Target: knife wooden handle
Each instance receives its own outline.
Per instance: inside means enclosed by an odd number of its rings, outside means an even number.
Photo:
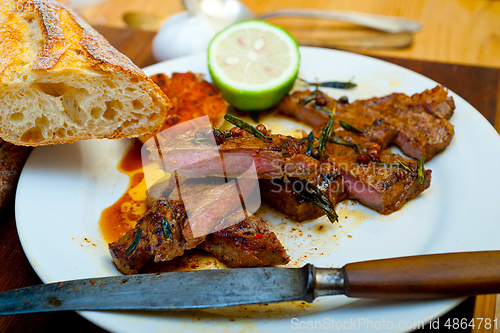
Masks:
[[[500,292],[500,251],[485,251],[481,252],[469,252],[414,256],[361,262],[348,264],[342,268],[345,284],[345,294],[350,297],[363,298],[396,299],[417,299],[447,297],[455,297],[472,295],[496,293]]]

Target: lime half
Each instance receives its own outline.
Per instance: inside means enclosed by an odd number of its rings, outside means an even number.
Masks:
[[[297,43],[293,37],[283,29],[262,21],[251,20],[237,23],[226,28],[217,34],[210,43],[208,50],[208,65],[213,82],[222,92],[224,98],[237,109],[251,111],[267,109],[278,103],[292,88],[298,73],[300,61],[300,56]]]

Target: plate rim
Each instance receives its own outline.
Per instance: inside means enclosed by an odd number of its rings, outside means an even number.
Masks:
[[[387,61],[365,55],[343,51],[317,47],[301,46],[299,50],[309,50],[313,51],[318,50],[329,52],[345,54],[355,58],[358,57],[386,65],[387,64],[401,68],[412,73],[413,74],[437,84],[439,83],[419,73],[399,65],[397,65]],[[18,210],[18,196],[16,191],[15,209],[16,225],[21,243],[24,251],[31,265],[39,277],[46,283],[46,279],[44,274],[40,267],[32,262],[32,256],[28,256],[27,249],[29,246],[21,233],[20,224],[18,217],[20,213]],[[154,70],[160,68],[167,63],[193,58],[202,57],[206,60],[206,52],[203,52],[195,54],[165,61],[143,68],[146,73],[150,72],[159,73]],[[426,323],[441,316],[455,307],[462,302],[466,298],[459,298],[450,300],[447,305],[425,318]],[[450,90],[449,89],[454,98],[459,98],[470,108],[476,111],[481,117],[483,121],[482,127],[486,127],[490,126],[490,128],[496,135],[498,147],[500,144],[500,137],[490,122],[475,108],[468,102],[459,95]],[[100,327],[108,330],[112,330],[113,326],[96,321],[94,317],[95,312],[83,311],[77,311],[80,315]],[[28,163],[32,155],[31,154],[26,163]],[[22,178],[24,171],[24,167],[21,176]]]

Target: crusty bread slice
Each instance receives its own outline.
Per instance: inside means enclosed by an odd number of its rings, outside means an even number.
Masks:
[[[152,132],[160,126],[170,105],[168,99],[158,86],[125,56],[112,47],[106,40],[70,9],[54,1],[16,1],[17,6],[14,11],[3,5],[0,10],[0,137],[16,145],[33,146],[66,143],[84,139],[133,137]]]

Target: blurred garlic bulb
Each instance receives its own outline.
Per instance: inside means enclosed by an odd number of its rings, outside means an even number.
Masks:
[[[181,12],[171,16],[165,21],[153,40],[152,45],[152,52],[154,57],[157,61],[161,61],[205,51],[206,51],[211,40],[216,32],[208,20],[204,17],[199,15],[189,16],[188,12]]]

